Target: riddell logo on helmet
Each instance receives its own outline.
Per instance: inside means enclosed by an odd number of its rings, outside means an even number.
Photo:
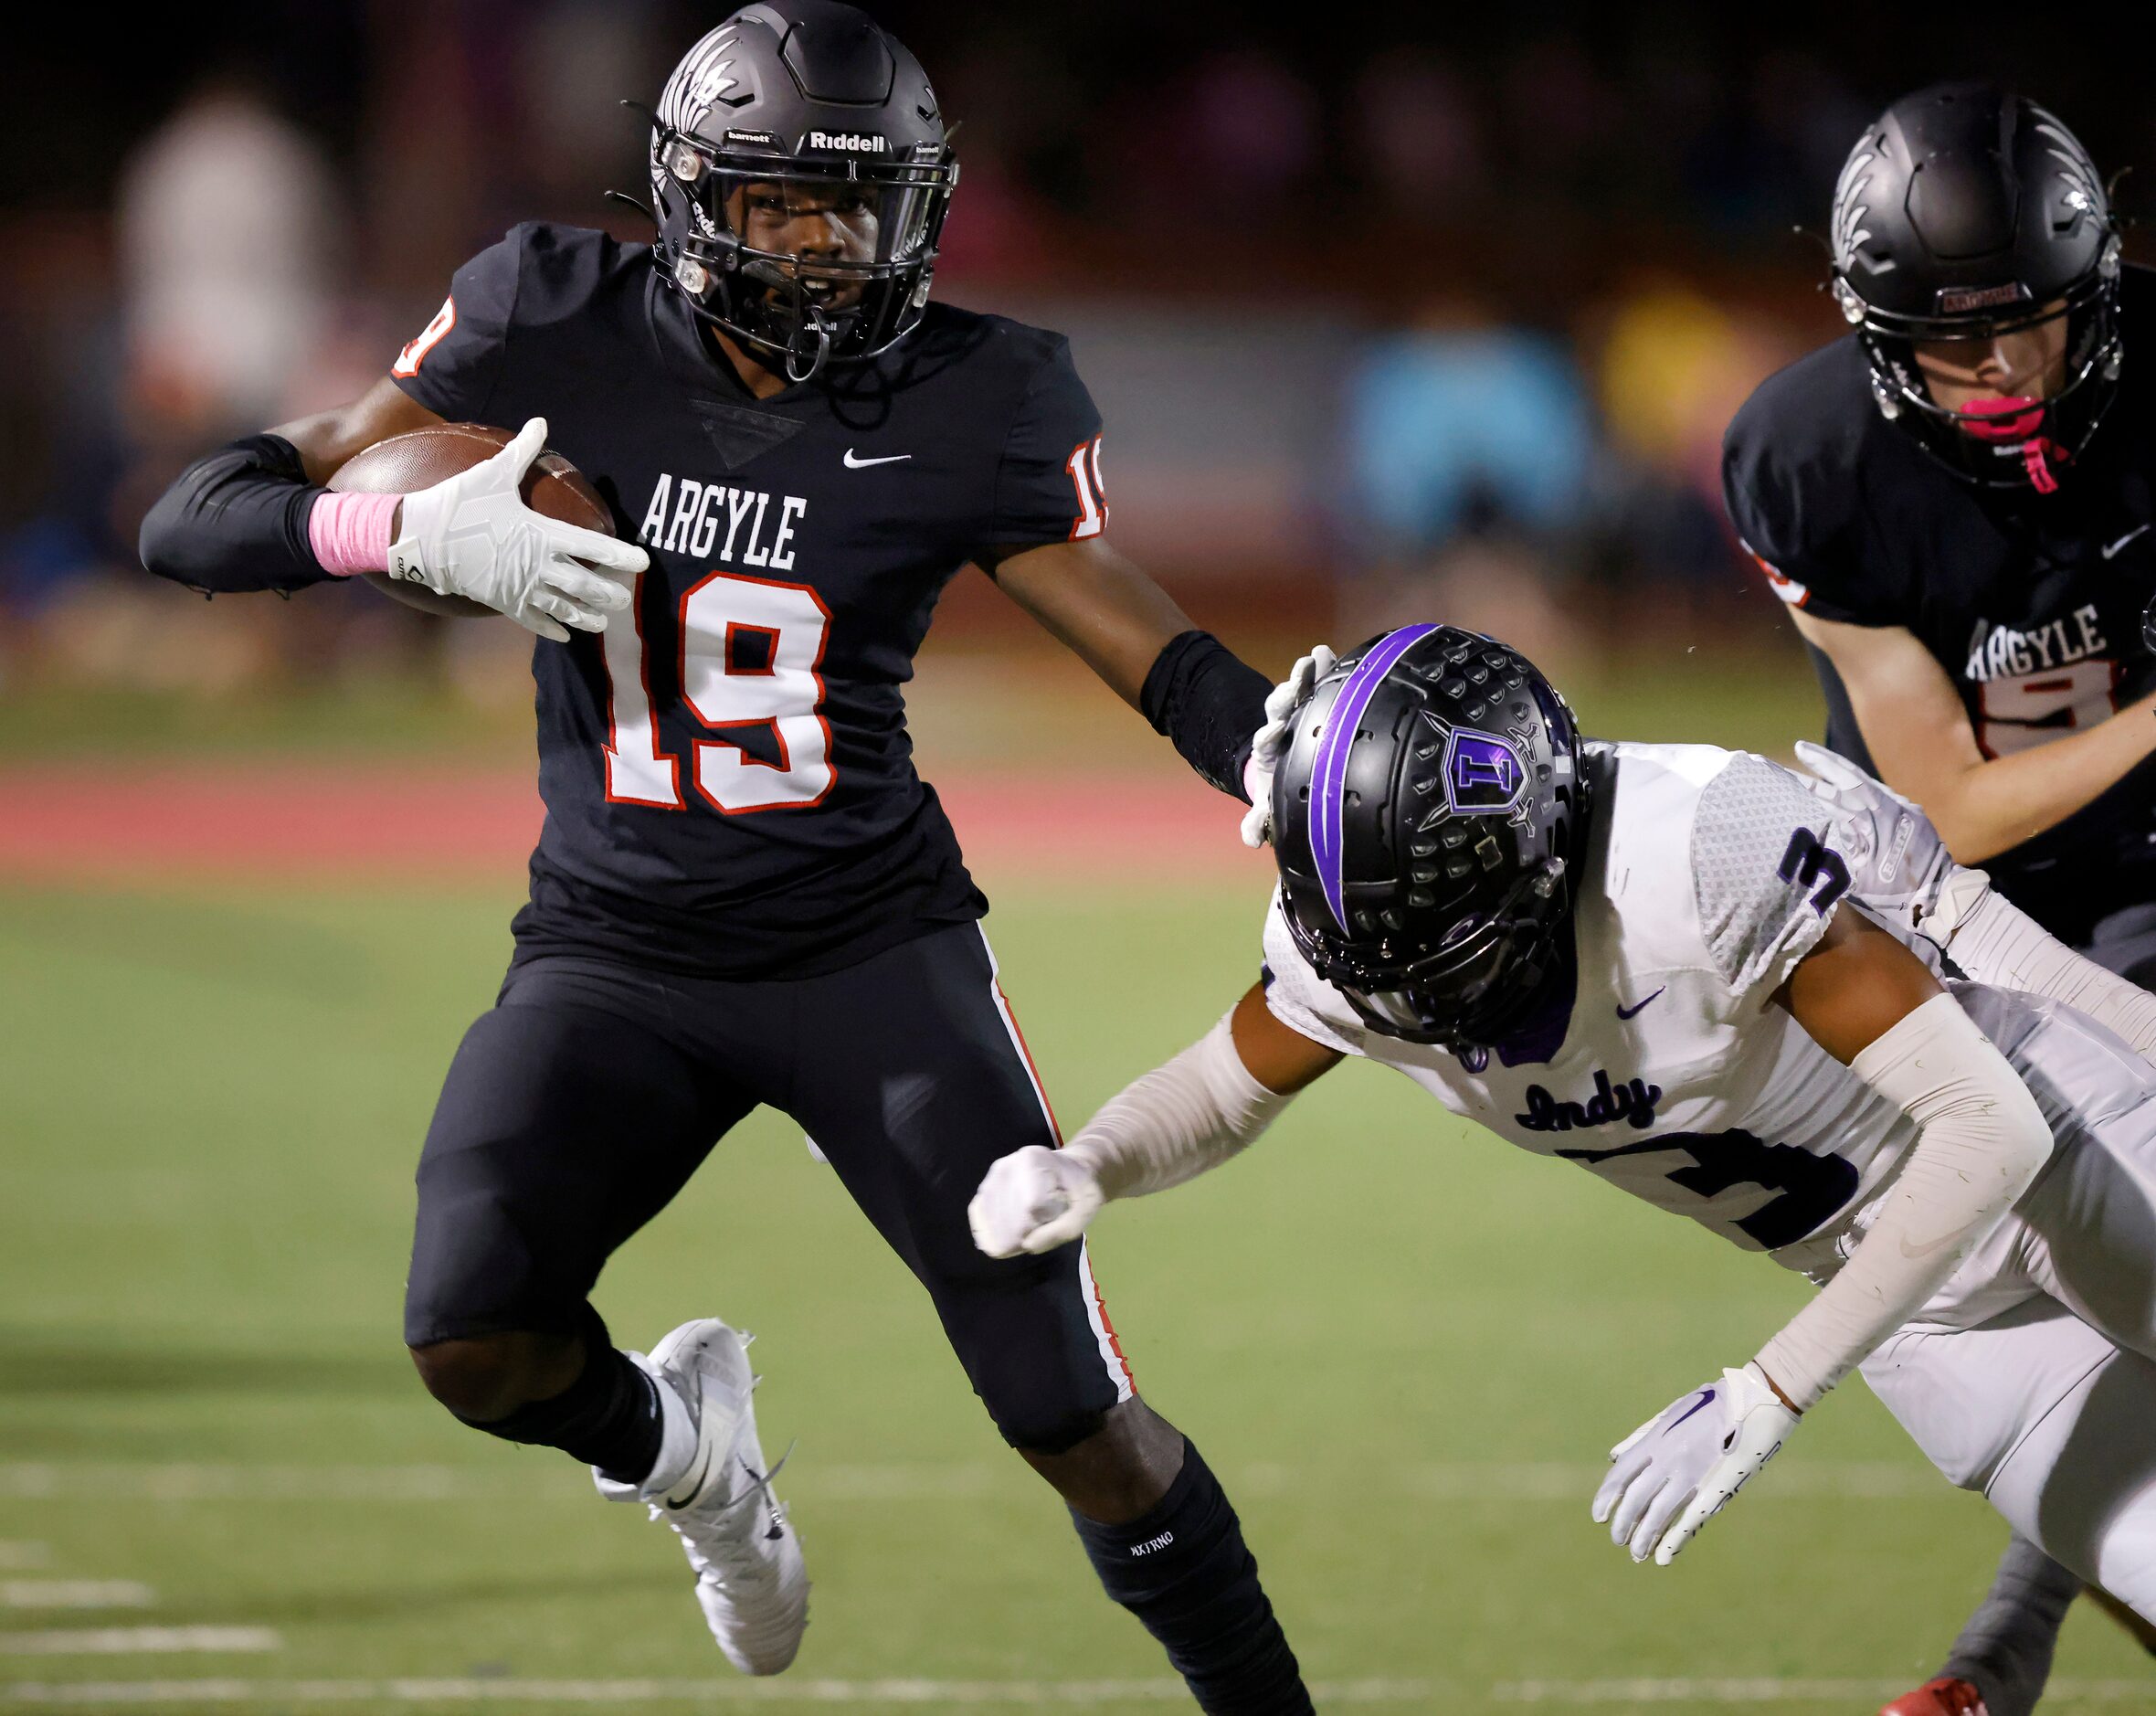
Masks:
[[[881,134],[812,131],[808,133],[803,147],[853,153],[888,154],[890,147],[888,141]]]
[[[1954,314],[2024,301],[2030,296],[2026,286],[2015,283],[1988,288],[1941,289],[1937,294],[1936,313]]]

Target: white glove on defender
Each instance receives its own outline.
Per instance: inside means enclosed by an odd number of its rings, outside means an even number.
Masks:
[[[1321,643],[1295,662],[1288,677],[1268,694],[1263,706],[1265,720],[1253,736],[1252,753],[1244,772],[1244,787],[1252,803],[1240,826],[1243,844],[1255,850],[1270,841],[1272,781],[1280,757],[1287,745],[1289,715],[1319,679],[1331,672],[1337,662],[1334,651]]]
[[[544,450],[548,425],[534,417],[498,452],[481,463],[402,500],[398,538],[388,554],[387,576],[497,609],[542,637],[566,642],[569,628],[603,631],[608,615],[629,607],[630,591],[619,576],[641,572],[649,564],[645,550],[605,535],[545,517],[526,505],[519,493],[526,471]]]
[[[1045,1252],[1077,1238],[1105,1201],[1151,1193],[1184,1182],[1233,1158],[1262,1134],[1293,1096],[1270,1090],[1249,1073],[1234,1043],[1231,1009],[1205,1036],[1110,1099],[1062,1150],[1030,1145],[994,1161],[968,1206],[968,1220],[978,1250],[998,1258]]]
[[[1725,1372],[1720,1382],[1689,1393],[1612,1449],[1612,1467],[1593,1498],[1592,1519],[1611,1525],[1612,1541],[1643,1562],[1651,1552],[1657,1565],[1667,1565],[1696,1534],[1781,1447],[1800,1419],[1782,1404],[1756,1364]]]
[[[1855,849],[1843,852],[1851,870],[1852,892],[1902,927],[1915,928],[1943,947],[1953,926],[1929,926],[1946,884],[1957,867],[1923,809],[1837,754],[1806,740],[1795,745],[1796,760],[1815,779],[1797,778],[1813,794],[1836,808],[1849,822]]]
[[[2156,1062],[2156,997],[2063,945],[2003,896],[1992,892],[1986,872],[1956,863],[1920,808],[1835,754],[1806,741],[1795,746],[1797,759],[1815,779],[1797,778],[1813,795],[1833,805],[1855,825],[1855,849],[1844,853],[1852,868],[1852,889],[1870,906],[1908,926],[1946,953],[1969,978],[2001,988],[2026,990],[2065,1002],[2123,1036],[2144,1058]]]
[[[1035,1145],[1008,1154],[993,1163],[967,1208],[968,1222],[978,1250],[997,1258],[1044,1253],[1078,1237],[1106,1200],[1093,1166],[1070,1152]]]

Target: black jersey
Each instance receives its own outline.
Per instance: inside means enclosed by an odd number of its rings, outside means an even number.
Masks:
[[[1864,355],[1853,334],[1802,358],[1763,382],[1735,417],[1725,440],[1724,493],[1739,535],[1784,602],[1832,620],[1906,628],[1922,641],[1959,689],[1981,749],[1990,757],[2019,751],[2095,724],[2156,686],[2156,662],[2142,637],[2141,617],[2156,588],[2156,354],[2128,359],[2110,413],[2054,494],[1982,490],[1950,474],[1882,418],[1872,399]],[[2147,761],[2056,827],[1984,863],[2000,889],[2061,938],[2078,945],[2110,911],[2156,898],[2156,760]],[[1824,654],[1813,651],[1829,708],[1828,745],[1867,768],[1871,764],[1844,687]],[[2128,326],[2156,327],[2156,273],[2130,268],[2122,289]]]
[[[457,271],[449,300],[392,370],[409,396],[445,418],[515,429],[534,415],[548,419],[548,441],[591,481],[614,512],[618,529],[650,552],[631,608],[603,632],[534,647],[540,789],[547,811],[516,934],[525,948],[607,948],[663,968],[724,977],[818,974],[985,909],[943,809],[913,768],[902,692],[942,588],[982,550],[1097,535],[1106,517],[1099,482],[1100,419],[1059,334],[934,304],[916,331],[886,355],[756,402],[713,350],[686,304],[656,275],[647,249],[580,229],[527,224]]]

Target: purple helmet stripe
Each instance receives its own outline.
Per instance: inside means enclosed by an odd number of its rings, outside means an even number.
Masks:
[[[1373,695],[1390,669],[1412,645],[1439,628],[1432,624],[1419,624],[1394,630],[1373,645],[1351,672],[1331,706],[1313,764],[1311,784],[1310,836],[1314,861],[1323,893],[1337,924],[1348,930],[1343,894],[1343,832],[1345,775],[1356,732]]]

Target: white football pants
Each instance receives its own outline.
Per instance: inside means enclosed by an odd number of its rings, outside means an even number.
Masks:
[[[2073,1572],[2156,1622],[2156,1104],[2132,1089],[2141,1079],[2126,1075],[2114,1087],[2121,1102],[2093,1101],[2085,1083],[2067,1105],[2036,1075],[2029,1080],[2060,1139],[2058,1152],[2023,1202],[1916,1319],[1895,1333],[1862,1368],[1867,1382],[1939,1468],[1959,1486],[1982,1491],[2013,1528]]]

